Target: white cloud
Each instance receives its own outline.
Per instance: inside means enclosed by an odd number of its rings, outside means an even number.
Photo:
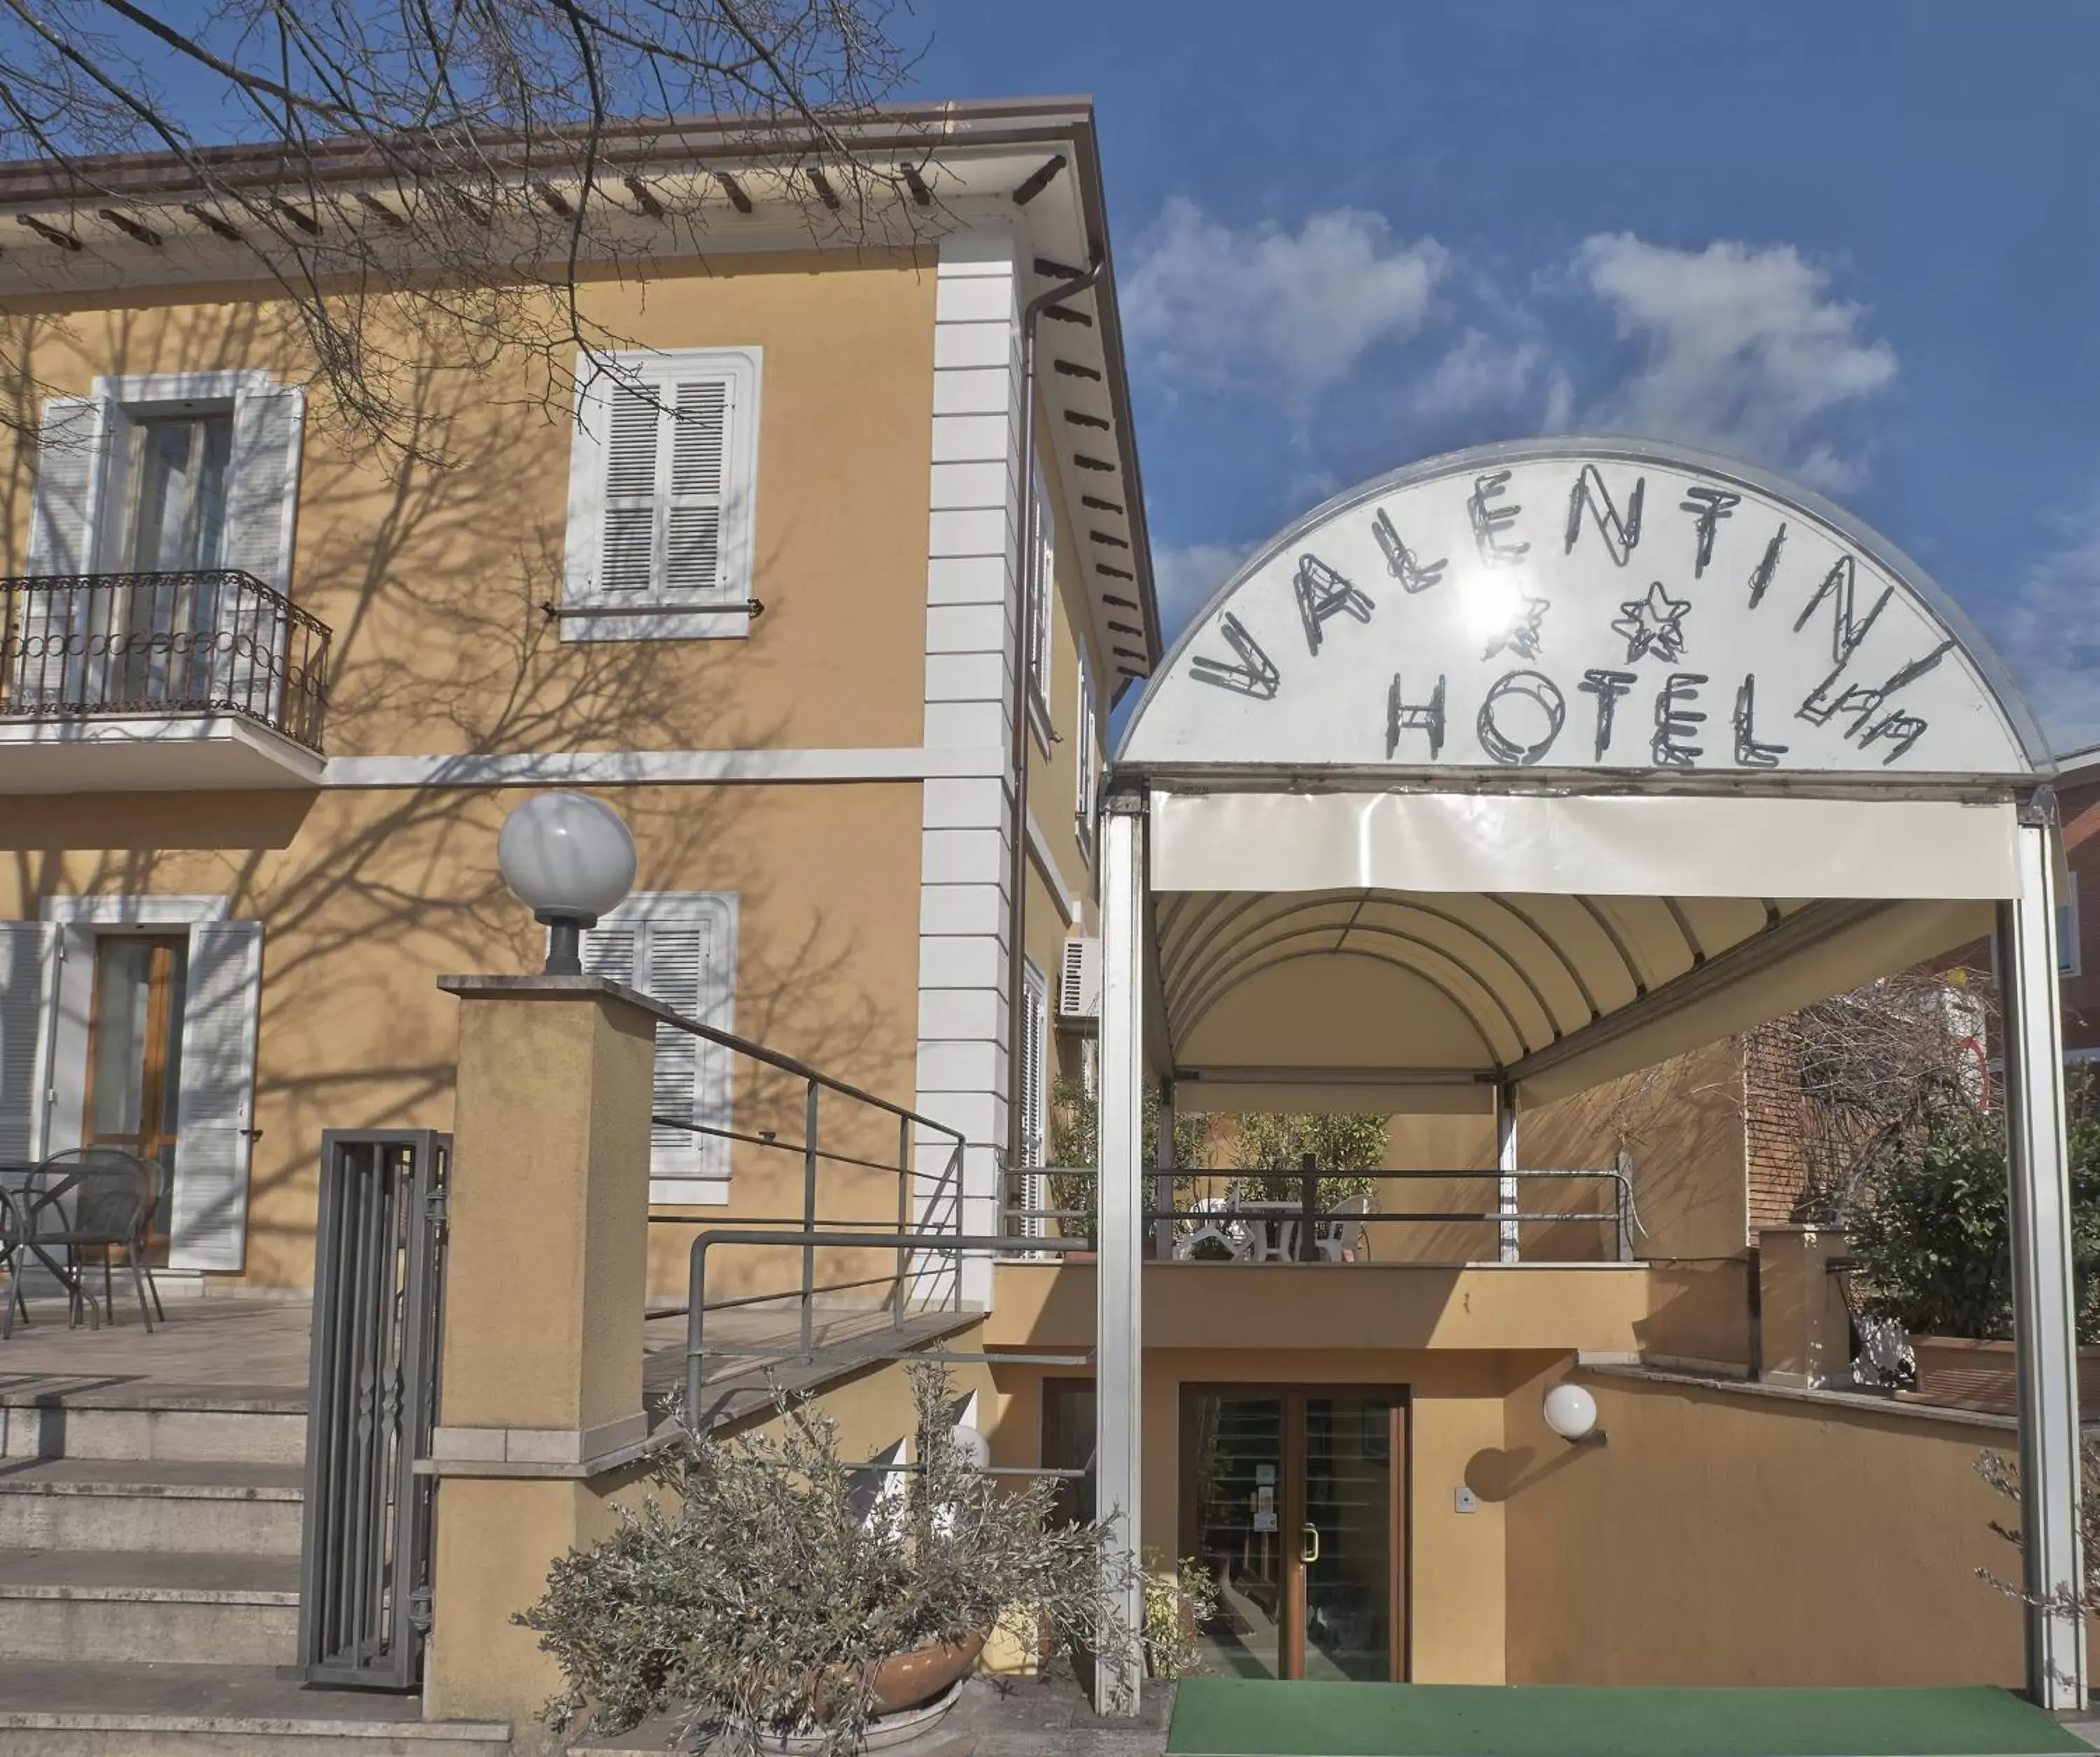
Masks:
[[[1979,607],[1998,649],[2036,709],[2053,750],[2063,751],[2100,741],[2100,625],[2092,612],[2100,597],[2100,503],[2094,504],[2082,518],[2063,521],[2059,545],[2032,565],[2005,599]]]
[[[1543,345],[1534,338],[1507,344],[1497,342],[1480,329],[1469,329],[1445,356],[1414,395],[1414,408],[1424,415],[1444,415],[1506,406],[1520,400],[1530,386],[1546,355]]]
[[[1610,307],[1620,337],[1643,345],[1643,363],[1600,404],[1597,417],[1614,428],[1699,443],[1786,469],[1836,491],[1858,479],[1858,464],[1841,456],[1812,430],[1830,411],[1886,391],[1899,369],[1893,348],[1864,334],[1864,308],[1831,297],[1829,275],[1789,245],[1759,248],[1721,240],[1696,251],[1654,245],[1625,233],[1590,236],[1575,261],[1578,282]]]
[[[1162,631],[1170,642],[1247,555],[1247,545],[1200,543],[1188,545],[1155,547],[1152,556]]]
[[[1379,343],[1414,335],[1427,319],[1433,293],[1449,265],[1449,254],[1433,240],[1396,241],[1383,215],[1347,208],[1315,212],[1295,234],[1269,223],[1234,229],[1179,196],[1167,201],[1157,223],[1143,239],[1122,296],[1130,338],[1146,365],[1162,377],[1207,388],[1252,390],[1296,408],[1343,378]]]

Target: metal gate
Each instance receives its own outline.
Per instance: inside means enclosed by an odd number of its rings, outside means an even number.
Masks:
[[[298,1667],[307,1681],[409,1690],[419,1684],[430,1613],[435,1478],[415,1468],[428,1455],[437,1406],[449,1137],[429,1131],[328,1131],[324,1133],[313,1310]]]

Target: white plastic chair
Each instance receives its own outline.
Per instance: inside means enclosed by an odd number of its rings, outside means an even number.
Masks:
[[[1370,1212],[1370,1198],[1360,1193],[1339,1203],[1320,1224],[1316,1242],[1322,1257],[1328,1262],[1352,1262],[1357,1260],[1361,1251],[1364,1229],[1360,1217]]]
[[[1200,1246],[1207,1241],[1217,1243],[1232,1260],[1245,1260],[1247,1250],[1246,1228],[1239,1222],[1227,1217],[1231,1212],[1231,1204],[1224,1199],[1209,1197],[1197,1199],[1189,1211],[1197,1218],[1194,1225],[1181,1222],[1174,1248],[1176,1260],[1188,1260],[1197,1259]]]

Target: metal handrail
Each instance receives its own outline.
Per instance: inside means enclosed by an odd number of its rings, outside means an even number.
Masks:
[[[716,1310],[797,1299],[804,1351],[810,1348],[817,1296],[889,1284],[893,1321],[901,1327],[907,1306],[938,1266],[912,1262],[915,1245],[889,1243],[903,1234],[928,1240],[952,1237],[939,1225],[944,1219],[958,1233],[962,1223],[961,1163],[968,1141],[961,1130],[870,1092],[778,1050],[704,1023],[638,995],[659,1021],[798,1079],[804,1084],[804,1124],[800,1139],[783,1139],[771,1132],[739,1129],[651,1113],[651,1124],[799,1156],[803,1167],[801,1216],[744,1221],[741,1230],[768,1244],[796,1247],[801,1260],[796,1289],[716,1301]],[[898,1189],[894,1221],[823,1219],[818,1212],[820,1164],[836,1165],[894,1176]],[[822,1146],[820,1100],[826,1093],[869,1106],[897,1120],[897,1149],[893,1163]],[[845,1235],[864,1247],[897,1250],[893,1274],[819,1284],[815,1278],[816,1252]],[[938,1172],[921,1171],[915,1164],[920,1136],[938,1137],[947,1149]],[[653,1223],[691,1225],[688,1216],[651,1213]],[[889,1226],[888,1233],[847,1234],[845,1229],[871,1225]],[[701,1308],[695,1299],[687,1307],[696,1326]],[[954,1292],[960,1303],[960,1272]],[[678,1315],[660,1309],[652,1317]]]
[[[708,1302],[704,1291],[708,1252],[717,1247],[778,1247],[783,1235],[763,1228],[712,1229],[695,1237],[689,1259],[687,1356],[685,1406],[687,1421],[694,1421],[704,1397],[704,1321],[707,1312],[754,1302],[746,1299]],[[814,1248],[894,1248],[904,1256],[922,1252],[960,1255],[971,1252],[995,1254],[1021,1248],[1058,1252],[1091,1249],[1086,1240],[1039,1241],[1004,1234],[974,1235],[934,1230],[900,1229],[893,1233],[872,1236],[830,1230],[790,1235]],[[813,1309],[805,1300],[801,1309],[800,1355],[812,1358],[815,1348]],[[894,1324],[901,1327],[903,1315],[901,1303],[894,1310]],[[960,1310],[960,1281],[955,1305]]]
[[[326,625],[245,571],[223,569],[38,576],[0,579],[0,717],[61,721],[108,713],[229,714],[253,720],[320,754],[331,631]]]
[[[1335,1219],[1333,1211],[1320,1207],[1316,1194],[1321,1179],[1340,1177],[1377,1181],[1476,1181],[1498,1184],[1579,1180],[1608,1181],[1613,1185],[1613,1206],[1610,1210],[1525,1212],[1503,1206],[1488,1211],[1365,1210],[1340,1216],[1352,1224],[1388,1223],[1512,1225],[1517,1227],[1576,1223],[1612,1224],[1615,1228],[1616,1260],[1633,1261],[1634,1210],[1630,1176],[1624,1168],[1539,1168],[1511,1171],[1471,1168],[1450,1169],[1389,1168],[1258,1172],[1187,1167],[1145,1172],[1140,1175],[1148,1185],[1159,1179],[1261,1177],[1298,1184],[1303,1194],[1298,1205],[1304,1223]],[[1017,1205],[1009,1201],[1002,1210],[1005,1222],[1090,1221],[1093,1213],[1087,1208]],[[1230,1219],[1232,1207],[1211,1211],[1147,1205],[1139,1210],[1145,1225],[1189,1220]],[[1008,1180],[1033,1176],[1097,1180],[1100,1172],[1094,1167],[1047,1166],[1015,1168],[1008,1172]],[[1311,1225],[1306,1224],[1298,1239],[1300,1261],[1316,1261]],[[1046,1242],[1035,1238],[1026,1249],[1035,1249]]]

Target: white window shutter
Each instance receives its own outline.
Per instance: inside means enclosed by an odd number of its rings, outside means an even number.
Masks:
[[[580,959],[585,973],[631,987],[686,1018],[725,1030],[732,1030],[736,900],[730,894],[638,892],[582,936]],[[731,1052],[670,1024],[658,1024],[651,1115],[722,1129],[731,1125],[734,1069]],[[718,1203],[727,1201],[730,1146],[725,1138],[664,1123],[651,1128],[651,1196],[661,1204]]]
[[[110,452],[111,406],[105,398],[51,398],[42,405],[27,568],[32,576],[63,576],[93,573],[97,565],[96,541]],[[21,594],[15,625],[7,633],[7,691],[21,704],[63,701],[78,693],[87,643],[88,594],[38,592]]]
[[[28,1163],[43,1157],[43,1094],[49,1080],[46,1062],[50,1004],[55,991],[59,930],[55,924],[32,921],[0,921],[0,1163]]]
[[[636,987],[637,931],[634,927],[602,922],[583,932],[578,956],[584,973],[632,988]]]
[[[38,576],[82,574],[95,572],[97,517],[108,461],[110,408],[105,398],[51,398],[43,405],[37,459],[29,572]]]
[[[1021,1067],[1022,1142],[1025,1163],[1032,1167],[1044,1163],[1047,1118],[1046,1070],[1048,1044],[1048,993],[1045,981],[1031,964],[1024,966],[1024,1017],[1021,1036]]]
[[[1044,475],[1038,462],[1031,488],[1036,528],[1035,558],[1035,587],[1028,635],[1028,664],[1037,700],[1047,713],[1049,698],[1052,645],[1052,608],[1057,595],[1056,564],[1057,538],[1055,515]]]
[[[247,572],[280,594],[289,595],[305,407],[305,391],[300,386],[274,386],[236,395],[234,408],[234,430],[228,473],[227,519],[222,558],[223,567]]]
[[[607,385],[603,408],[602,472],[598,490],[599,532],[593,575],[595,589],[610,598],[646,598],[658,588],[657,528],[664,472],[661,468],[662,428],[668,423],[654,386],[620,381]]]
[[[571,465],[565,596],[571,611],[605,609],[604,617],[574,614],[562,620],[563,639],[694,638],[745,634],[749,623],[741,607],[750,597],[759,350],[728,348],[583,355],[579,363],[576,421]]]
[[[1097,775],[1096,749],[1098,737],[1093,691],[1090,674],[1083,661],[1079,666],[1078,709],[1074,741],[1076,765],[1075,828],[1082,846],[1091,850],[1094,832]]]
[[[669,466],[664,514],[663,592],[668,599],[717,597],[721,583],[722,543],[729,424],[732,417],[732,384],[727,378],[716,377],[684,381],[666,388],[666,399],[676,410],[676,418],[664,422]]]
[[[190,929],[186,1003],[183,1017],[176,1159],[172,1172],[170,1267],[192,1269],[238,1270],[243,1265],[252,1136],[256,1044],[261,975],[262,926],[258,921],[199,922]]]

